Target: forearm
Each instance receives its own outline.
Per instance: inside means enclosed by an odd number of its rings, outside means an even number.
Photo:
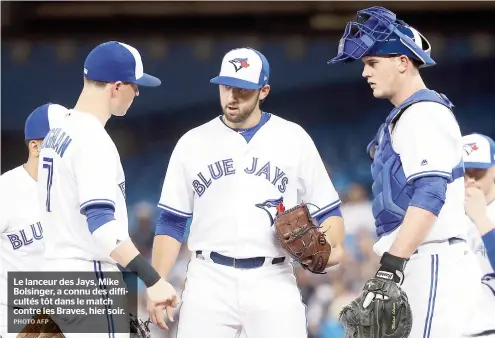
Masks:
[[[167,235],[156,235],[154,239],[153,247],[152,252],[152,265],[157,271],[162,278],[166,278],[176,261],[181,247],[181,243],[174,238]]]
[[[333,266],[339,264],[343,257],[344,253],[344,248],[345,230],[344,221],[342,217],[336,216],[331,216],[326,219],[321,223],[320,227],[320,231],[324,233],[327,240],[330,244],[332,249],[330,257],[327,266]]]
[[[395,240],[389,252],[392,255],[404,258],[410,258],[419,246],[425,239],[431,230],[433,225],[437,218],[437,216],[431,212],[421,208],[413,206],[410,206],[406,213]]]
[[[130,238],[129,238],[124,241],[118,246],[110,253],[110,257],[116,261],[119,264],[125,268],[129,263],[131,261],[139,254],[139,252]]]
[[[130,238],[128,238],[117,246],[111,253],[110,256],[118,263],[137,275],[142,280],[146,287],[150,287],[156,284],[160,278],[159,274],[153,268],[144,256],[141,255]]]

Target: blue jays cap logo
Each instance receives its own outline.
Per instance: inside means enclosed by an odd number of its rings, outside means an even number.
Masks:
[[[234,59],[229,61],[234,67],[236,72],[243,68],[248,68],[249,66],[248,59],[246,58],[236,58]]]
[[[469,155],[474,151],[478,150],[479,148],[476,144],[476,142],[472,142],[474,143],[470,143],[464,144],[463,148],[467,155]]]

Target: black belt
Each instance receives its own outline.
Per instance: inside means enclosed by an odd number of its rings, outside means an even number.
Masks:
[[[461,238],[456,237],[452,237],[447,240],[449,245],[453,245],[454,244],[466,242],[466,240]],[[444,242],[446,241],[441,241],[443,242],[429,242],[424,244],[434,244],[438,243],[439,244]],[[418,250],[417,250],[413,253],[416,254],[418,253]]]
[[[265,261],[270,258],[261,257],[245,258],[238,259],[226,256],[220,254],[215,252],[211,252],[210,259],[215,263],[231,267],[242,269],[249,269],[258,268],[264,265]],[[271,259],[271,264],[274,265],[282,263],[285,261],[285,257],[279,257]],[[197,258],[204,259],[202,253],[202,249],[195,252]]]

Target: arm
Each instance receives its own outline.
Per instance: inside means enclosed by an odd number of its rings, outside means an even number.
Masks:
[[[336,265],[340,263],[343,258],[344,252],[344,247],[343,245],[345,237],[345,232],[344,221],[341,216],[330,216],[320,224],[320,231],[324,232],[327,240],[330,244],[332,248],[331,254],[329,260],[327,264],[328,267]]]
[[[481,218],[475,223],[479,230],[482,240],[484,244],[487,256],[491,266],[495,272],[495,228],[494,226],[487,217]]]
[[[173,214],[165,210],[163,210],[156,228],[152,254],[152,265],[164,279],[167,277],[175,262],[178,256],[184,236],[187,222],[187,218]]]
[[[332,247],[331,255],[327,264],[328,267],[339,264],[344,254],[344,242],[345,232],[344,221],[340,209],[341,202],[315,145],[310,136],[305,133],[300,142],[306,146],[302,149],[303,157],[301,161],[300,178],[302,180],[303,190],[299,192],[299,200],[314,204],[320,208],[311,214],[316,220],[320,226],[320,231],[325,233],[325,237]]]
[[[479,189],[475,187],[468,187],[465,191],[465,210],[467,215],[476,226],[484,244],[487,256],[491,266],[495,271],[495,227],[489,217],[487,211],[487,202],[484,193]]]
[[[484,234],[482,237],[486,250],[488,259],[493,270],[495,271],[495,227],[494,229],[492,224],[492,229]]]
[[[158,274],[138,251],[129,237],[128,230],[128,224],[116,219],[114,214],[116,197],[118,188],[117,177],[118,160],[111,143],[106,140],[96,136],[88,139],[84,147],[79,148],[72,167],[77,180],[77,190],[81,214],[86,216],[88,229],[104,251],[120,265],[127,268],[134,273],[149,287],[154,285],[161,279]]]
[[[413,196],[396,237],[389,251],[382,256],[380,270],[394,273],[398,271],[402,272],[407,261],[429,234],[445,202],[446,197],[447,183],[452,180],[451,174],[452,170],[462,159],[461,134],[458,126],[448,109],[438,104],[430,102],[422,102],[409,107],[401,116],[392,135],[394,149],[400,154],[403,170],[408,182],[413,184]]]
[[[162,211],[160,218],[155,231],[155,236],[152,255],[152,263],[162,277],[167,276],[172,268],[177,258],[183,241],[186,228],[187,219],[192,216],[193,204],[193,189],[188,180],[183,159],[183,155],[187,148],[184,144],[184,140],[182,138],[177,144],[170,158],[162,189],[161,195],[158,206]]]
[[[447,181],[444,177],[427,176],[416,179],[414,183],[414,194],[397,236],[389,252],[392,255],[403,258],[409,258],[424,240],[425,240],[438,216],[446,198]]]

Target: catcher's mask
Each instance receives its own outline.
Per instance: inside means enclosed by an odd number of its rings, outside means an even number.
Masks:
[[[382,7],[375,6],[357,12],[356,21],[352,21],[347,24],[343,35],[339,42],[338,51],[338,55],[329,61],[329,63],[350,62],[360,59],[365,56],[382,56],[405,55],[419,62],[421,68],[435,65],[436,63],[430,56],[431,46],[424,36],[401,20],[397,19],[394,13]]]

